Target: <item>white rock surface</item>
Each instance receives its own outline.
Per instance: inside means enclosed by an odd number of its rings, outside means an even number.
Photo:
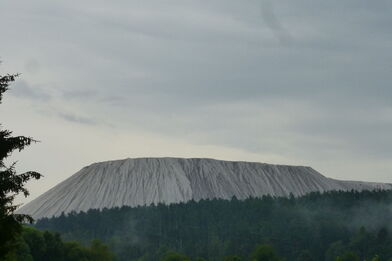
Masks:
[[[275,196],[287,196],[291,193],[296,196],[315,191],[324,192],[334,190],[357,190],[392,189],[392,184],[334,180],[326,177],[309,167],[299,166],[273,165],[269,164],[246,162],[235,162],[207,159],[157,158],[139,158],[95,163],[86,167],[18,210],[18,213],[30,214],[36,219],[47,217],[58,216],[63,212],[80,211],[127,206],[147,205],[161,203],[169,204],[194,200],[218,198],[225,199],[231,199],[234,195],[239,199],[244,199],[248,197],[259,197],[267,194]]]

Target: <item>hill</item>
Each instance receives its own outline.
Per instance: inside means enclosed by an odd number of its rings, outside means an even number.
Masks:
[[[325,177],[310,167],[298,166],[277,165],[248,162],[236,162],[207,159],[158,158],[139,158],[95,163],[82,169],[72,176],[21,208],[18,212],[30,215],[37,219],[44,217],[59,216],[62,212],[66,213],[125,206],[134,207],[162,203],[167,204],[206,199],[230,199],[234,196],[238,199],[245,199],[251,197],[260,197],[264,195],[279,196],[298,196],[313,192],[337,191],[387,189],[392,189],[392,184],[346,181],[341,181]]]

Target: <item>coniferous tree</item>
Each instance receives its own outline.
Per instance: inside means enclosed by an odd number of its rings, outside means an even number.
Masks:
[[[91,249],[91,255],[93,260],[98,261],[110,261],[114,259],[114,256],[107,246],[98,240],[93,240],[90,247]]]
[[[268,245],[260,245],[256,247],[251,256],[251,261],[282,261],[282,258],[281,258],[277,255],[275,250],[272,246]]]
[[[346,253],[342,256],[337,257],[336,260],[337,261],[360,261],[360,258],[355,253],[351,252],[348,252]]]
[[[223,261],[242,261],[242,259],[238,256],[227,256],[223,258]]]
[[[12,152],[16,150],[20,151],[35,141],[35,140],[29,137],[21,136],[12,136],[12,132],[6,129],[2,129],[0,124],[0,232],[0,260],[9,254],[16,244],[16,238],[21,233],[22,227],[21,223],[26,222],[32,222],[33,220],[29,215],[15,214],[15,211],[18,206],[13,203],[15,196],[20,193],[27,197],[29,194],[28,190],[24,187],[26,182],[32,179],[39,179],[41,174],[31,171],[21,174],[17,174],[15,170],[15,162],[7,166],[4,160],[10,156]],[[18,75],[12,75],[8,74],[4,76],[0,76],[0,104],[1,104],[3,93],[8,90],[9,84],[14,81]]]
[[[297,261],[315,261],[310,252],[310,251],[305,250],[301,252],[297,259]]]
[[[186,256],[182,254],[175,252],[169,252],[163,257],[162,261],[190,261],[190,259]]]

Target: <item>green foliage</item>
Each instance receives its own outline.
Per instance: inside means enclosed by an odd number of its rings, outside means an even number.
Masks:
[[[248,257],[257,244],[268,244],[274,246],[278,254],[287,260],[310,260],[335,261],[336,257],[351,251],[357,254],[361,260],[371,260],[376,254],[384,261],[392,257],[392,242],[391,227],[392,213],[390,209],[392,202],[392,191],[364,191],[362,192],[330,192],[322,194],[314,193],[298,198],[282,198],[264,197],[260,199],[232,200],[202,200],[198,202],[191,201],[187,203],[132,208],[128,207],[100,210],[90,210],[86,213],[72,213],[55,218],[37,220],[37,228],[59,232],[66,240],[77,240],[86,244],[95,238],[102,240],[115,252],[119,259],[125,261],[142,259],[148,261],[159,260],[168,249],[186,254],[191,258],[200,257],[210,261],[216,260],[222,261],[225,256],[233,256]]]
[[[30,254],[36,259],[40,260],[44,260],[45,256],[46,248],[46,238],[44,238],[43,233],[39,231],[36,229],[29,227],[25,227],[23,232],[22,234],[22,238],[30,248]]]
[[[33,257],[31,254],[31,249],[30,247],[22,237],[18,237],[16,249],[17,249],[14,254],[14,260],[19,261],[34,261]]]
[[[370,260],[373,261],[381,261],[380,257],[377,255],[375,256]]]
[[[104,245],[101,241],[95,239],[95,240],[92,241],[90,248],[91,252],[91,256],[93,260],[98,261],[111,261],[115,258],[114,257],[113,253],[109,250],[108,246]]]
[[[186,256],[182,254],[175,252],[169,252],[163,257],[162,261],[190,261],[190,259]]]
[[[14,213],[18,206],[14,205],[13,203],[15,196],[21,193],[27,197],[29,194],[28,190],[24,187],[26,182],[27,182],[31,179],[38,179],[42,176],[39,173],[30,171],[22,174],[17,174],[15,170],[15,163],[13,163],[9,166],[6,166],[5,161],[12,153],[15,150],[21,151],[35,141],[31,137],[17,136],[12,136],[12,132],[8,130],[0,129],[0,232],[0,260],[10,256],[15,255],[10,251],[14,250],[18,243],[17,238],[22,231],[21,222],[32,222],[32,218],[27,215],[22,215]],[[9,75],[1,76],[0,74],[0,105],[2,100],[4,92],[8,90],[10,82],[13,82],[18,75]]]
[[[268,245],[260,245],[256,247],[251,256],[251,261],[280,261],[282,260],[277,254],[275,250],[272,246]]]
[[[297,259],[297,261],[315,261],[315,260],[310,252],[311,251],[305,250],[301,252]]]
[[[64,245],[64,261],[88,261],[93,259],[90,259],[90,254],[89,250],[80,245],[80,243],[73,241],[75,242],[65,242]]]
[[[342,241],[338,241],[331,243],[327,251],[326,250],[325,259],[327,261],[335,261],[336,257],[343,255],[346,251],[347,248]]]
[[[110,251],[108,247],[98,240],[93,240],[90,245],[90,247],[84,247],[78,242],[64,242],[58,233],[52,233],[47,231],[43,232],[31,227],[24,227],[21,235],[17,239],[16,249],[14,252],[7,256],[7,261],[114,261],[114,254]]]
[[[227,256],[223,258],[223,261],[242,261],[242,259],[238,256]]]
[[[360,258],[355,253],[351,252],[349,252],[345,253],[345,254],[341,256],[336,258],[336,261],[360,261]]]

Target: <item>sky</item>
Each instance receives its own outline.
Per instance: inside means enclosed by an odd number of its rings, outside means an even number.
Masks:
[[[206,1],[184,0],[141,1],[129,0],[104,1],[100,0],[71,1],[59,0],[14,1],[2,0],[0,6],[0,74],[22,73],[4,97],[0,107],[1,125],[19,135],[31,136],[40,141],[22,152],[13,154],[9,161],[18,160],[17,171],[36,170],[45,175],[42,180],[29,183],[30,197],[19,202],[29,201],[86,166],[95,162],[133,157],[198,157],[310,166],[326,176],[339,179],[392,182],[392,2],[388,0],[371,1],[359,0],[284,0],[280,1],[258,0],[212,0]]]

